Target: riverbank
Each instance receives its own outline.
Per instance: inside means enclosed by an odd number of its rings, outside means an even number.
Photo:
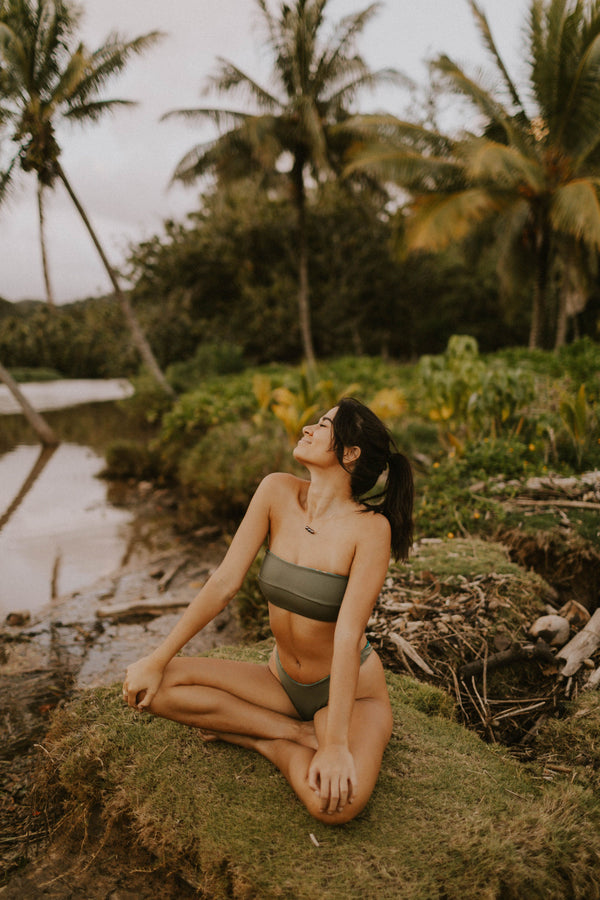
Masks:
[[[11,874],[8,884],[0,888],[0,896],[23,899],[38,896],[104,898],[117,887],[122,876],[119,866],[110,866],[105,878],[83,878],[77,894],[63,892],[73,888],[59,885],[42,890],[41,885],[64,870],[66,847],[48,853],[50,833],[46,822],[36,813],[31,774],[39,758],[40,746],[53,712],[61,703],[90,688],[110,685],[121,679],[128,664],[157,645],[221,559],[227,546],[221,533],[215,529],[182,536],[173,527],[173,498],[167,490],[152,490],[148,484],[137,488],[122,488],[120,502],[133,516],[129,543],[122,565],[86,588],[57,598],[36,613],[12,614],[0,629],[0,714],[3,733],[0,754],[1,791],[0,796],[0,873]],[[198,653],[242,639],[234,609],[228,608],[190,644],[191,652]],[[140,879],[135,897],[156,897],[159,882],[147,895]]]

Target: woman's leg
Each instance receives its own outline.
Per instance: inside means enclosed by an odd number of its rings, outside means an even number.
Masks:
[[[352,803],[348,803],[341,811],[331,814],[321,810],[321,799],[310,787],[308,781],[308,771],[316,750],[285,739],[266,739],[237,734],[220,734],[220,738],[234,744],[252,749],[264,756],[280,769],[294,791],[311,814],[324,824],[344,824],[357,816],[365,807],[372,793],[380,770],[383,753],[391,735],[392,719],[390,704],[387,696],[360,699],[355,702],[350,729],[350,747],[356,767],[358,788]],[[317,711],[315,718],[317,739],[322,742],[326,726],[327,712],[327,708]]]
[[[281,685],[266,665],[205,658],[177,658],[172,660],[166,668],[162,683],[149,708],[154,714],[205,730],[220,733],[233,733],[272,740],[281,739],[300,745],[317,748],[313,723],[301,721]]]

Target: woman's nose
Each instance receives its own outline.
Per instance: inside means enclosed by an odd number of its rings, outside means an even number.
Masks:
[[[302,428],[302,433],[304,434],[308,434],[310,435],[314,429],[314,426],[310,425],[307,425]]]

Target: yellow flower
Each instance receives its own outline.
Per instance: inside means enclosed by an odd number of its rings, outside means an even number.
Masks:
[[[480,514],[479,511],[475,510],[473,514],[473,518],[478,519],[480,518]]]
[[[439,462],[434,462],[433,464],[433,468],[439,468]]]
[[[454,538],[454,534],[453,532],[449,532],[448,531],[447,536],[449,539],[453,539]]]
[[[535,449],[535,444],[531,443],[528,446],[529,451],[533,452]]]

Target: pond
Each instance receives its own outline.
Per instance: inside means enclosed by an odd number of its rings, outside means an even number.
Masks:
[[[38,386],[24,386],[37,408],[59,410],[45,416],[63,442],[56,449],[42,450],[21,415],[0,415],[0,623],[11,612],[29,611],[34,614],[57,597],[77,591],[118,567],[128,548],[131,514],[109,502],[106,483],[98,476],[104,466],[102,451],[107,442],[117,436],[124,436],[124,413],[108,398],[124,397],[132,391],[126,382],[53,382]],[[12,411],[10,400],[0,393],[0,409]]]

